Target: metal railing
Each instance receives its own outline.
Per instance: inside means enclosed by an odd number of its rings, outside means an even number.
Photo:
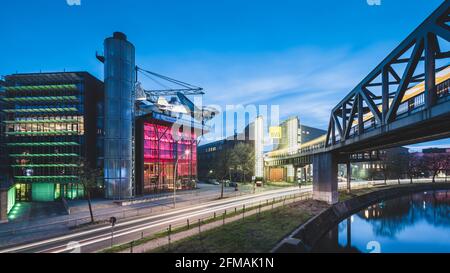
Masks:
[[[314,197],[312,192],[303,192],[275,198],[269,198],[236,206],[231,206],[225,209],[220,209],[211,211],[200,217],[187,217],[178,222],[163,226],[155,231],[154,229],[135,234],[134,239],[129,239],[125,242],[114,244],[114,241],[111,242],[113,247],[103,250],[113,252],[128,252],[133,253],[137,248],[141,248],[139,252],[146,252],[161,247],[165,247],[169,252],[171,247],[174,237],[178,235],[179,239],[195,235],[199,235],[208,230],[239,220],[244,219],[252,215],[258,214],[301,201],[310,200]],[[352,184],[352,189],[355,190],[367,188],[371,186],[382,186],[386,184],[379,181],[360,181]],[[388,180],[386,185],[399,185],[397,180]],[[431,179],[417,179],[415,183],[431,182]],[[346,190],[348,186],[343,183],[339,185],[339,190]],[[409,184],[410,180],[401,180],[401,184]]]
[[[274,197],[238,205],[230,205],[229,207],[210,211],[199,217],[187,217],[177,221],[168,225],[161,225],[161,228],[138,232],[131,239],[127,234],[127,242],[115,243],[112,240],[112,244],[115,248],[119,247],[118,251],[122,251],[126,250],[133,252],[134,248],[144,245],[155,240],[161,239],[164,241],[162,244],[154,243],[158,246],[168,245],[170,247],[173,236],[177,234],[187,232],[192,233],[189,235],[201,234],[205,231],[238,220],[257,214],[294,203],[312,199],[312,192],[304,192],[278,197]],[[148,238],[148,240],[138,245],[135,243],[138,241]],[[145,251],[153,249],[155,247],[149,247]],[[103,251],[109,251],[107,249]],[[116,242],[118,241],[116,237]]]
[[[118,219],[124,219],[142,216],[149,216],[153,214],[159,213],[174,209],[173,204],[170,202],[166,204],[155,205],[156,200],[157,201],[174,198],[172,194],[157,196],[152,200],[147,201],[148,205],[137,208],[122,209],[121,211],[101,213],[96,214],[94,210],[94,217],[97,223],[108,222],[112,216]],[[91,220],[90,216],[85,216],[83,217],[55,221],[43,224],[36,224],[36,225],[21,227],[23,226],[16,227],[6,230],[0,231],[0,236],[13,235],[27,230],[27,234],[42,232],[51,228],[61,228],[74,229],[89,224]],[[190,200],[182,201],[177,201],[178,206],[174,208],[181,208],[187,206],[198,205],[209,201],[218,200],[220,196],[220,193],[209,194],[204,196],[197,192],[190,193],[183,193],[176,196],[179,198],[188,197]],[[238,192],[229,192],[224,194],[224,197],[239,197],[253,194],[253,191],[240,191]]]
[[[267,209],[267,205],[274,208],[281,202],[285,204],[311,199],[313,195],[312,191],[286,195],[281,197],[271,198],[266,198],[262,197],[259,201],[253,201],[246,202],[242,200],[241,204],[245,202],[244,213],[257,209]],[[159,213],[174,209],[169,202],[167,206],[147,207],[123,210],[119,212],[100,214],[95,215],[96,220],[100,222],[104,221],[106,223],[112,217],[119,219],[123,219],[142,216],[150,216],[154,213]],[[67,228],[71,227],[75,228],[85,224],[89,224],[91,219],[88,216],[76,219],[71,219],[27,227],[14,228],[4,231],[0,231],[0,234],[5,235],[17,234],[18,232],[25,231],[32,233],[42,232],[51,226],[60,225]],[[199,218],[202,223],[209,223],[212,217],[216,219],[226,211],[228,214],[232,212],[236,213],[241,211],[243,205],[231,205],[225,209],[219,209],[204,213],[213,216],[201,217],[186,217],[183,223],[173,224],[172,228],[184,227],[186,223],[198,223]],[[372,181],[352,181],[351,188],[353,190],[367,188],[371,186],[398,185],[398,180],[388,180],[385,185],[384,180],[374,180]],[[218,196],[213,200],[210,196],[187,201],[183,203],[185,206],[204,203],[205,201],[218,200]],[[135,235],[135,241],[155,234],[159,232],[149,230]],[[412,183],[431,183],[433,179],[427,178],[421,179],[414,179]],[[445,182],[450,182],[447,178],[436,178],[436,183]],[[347,189],[346,183],[338,183],[339,190],[343,190]],[[402,179],[399,184],[410,184],[410,179]],[[235,197],[249,195],[244,193],[234,193]],[[192,193],[189,195],[195,195],[199,193]]]

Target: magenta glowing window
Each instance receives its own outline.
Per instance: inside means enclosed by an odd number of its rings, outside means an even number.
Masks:
[[[164,166],[175,166],[177,161],[178,171],[177,175],[180,177],[187,176],[196,176],[197,172],[197,137],[195,133],[177,132],[178,137],[174,139],[174,133],[171,127],[147,122],[148,123],[144,123],[144,164],[149,164],[153,163],[158,165],[160,170],[165,170]]]

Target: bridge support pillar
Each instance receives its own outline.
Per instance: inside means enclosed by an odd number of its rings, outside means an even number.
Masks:
[[[313,156],[313,197],[315,200],[324,201],[330,204],[336,204],[338,201],[338,166],[337,155],[333,153],[321,153]]]
[[[304,169],[302,171],[303,175],[303,179],[305,183],[308,182],[308,167],[306,166],[302,168]]]
[[[294,183],[297,184],[298,182],[299,177],[298,176],[298,172],[299,168],[296,166],[294,166]]]
[[[352,170],[351,163],[349,162],[346,163],[347,179],[347,193],[351,194],[351,184],[352,174]]]
[[[286,168],[286,173],[287,171],[286,178],[287,182],[295,182],[295,174],[296,168],[292,165],[287,165]]]

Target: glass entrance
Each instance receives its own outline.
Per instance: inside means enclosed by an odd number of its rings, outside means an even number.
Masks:
[[[164,165],[163,163],[161,177],[162,190],[173,190],[174,176],[174,164],[170,163],[165,163]]]
[[[151,164],[144,164],[144,194],[148,194],[155,193],[157,192],[158,186],[159,176],[158,165],[154,163],[149,163]]]
[[[31,184],[16,184],[16,202],[26,202],[31,201]]]
[[[51,183],[36,183],[32,185],[32,197],[33,201],[38,202],[51,202],[55,200],[55,184]]]

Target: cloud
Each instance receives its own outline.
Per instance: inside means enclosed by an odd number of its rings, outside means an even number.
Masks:
[[[165,74],[190,83],[204,87],[206,92],[205,103],[221,105],[224,110],[226,105],[246,104],[265,105],[280,105],[282,119],[297,114],[304,123],[326,129],[331,109],[349,92],[377,65],[393,46],[385,44],[380,44],[357,50],[347,47],[328,49],[316,47],[305,47],[279,52],[271,52],[247,54],[208,53],[198,52],[185,56],[169,56],[152,59],[143,57],[137,58],[145,61],[142,67],[146,67],[145,63],[152,63],[152,69],[157,69],[159,73]]]
[[[349,47],[327,49],[316,47],[303,47],[280,52],[268,52],[248,54],[215,53],[207,52],[195,52],[185,55],[152,57],[138,56],[138,61],[142,67],[203,87],[206,91],[205,104],[213,104],[220,105],[224,110],[226,105],[246,104],[265,105],[279,105],[281,120],[297,114],[303,124],[326,129],[328,124],[331,109],[348,93],[377,65],[388,55],[395,45],[391,43],[381,43],[356,50]],[[449,147],[448,139],[440,143],[424,143],[407,147],[417,150],[430,147]],[[225,124],[228,135],[234,131],[229,124]],[[147,80],[144,86],[154,84]],[[216,139],[225,137],[219,134]]]

